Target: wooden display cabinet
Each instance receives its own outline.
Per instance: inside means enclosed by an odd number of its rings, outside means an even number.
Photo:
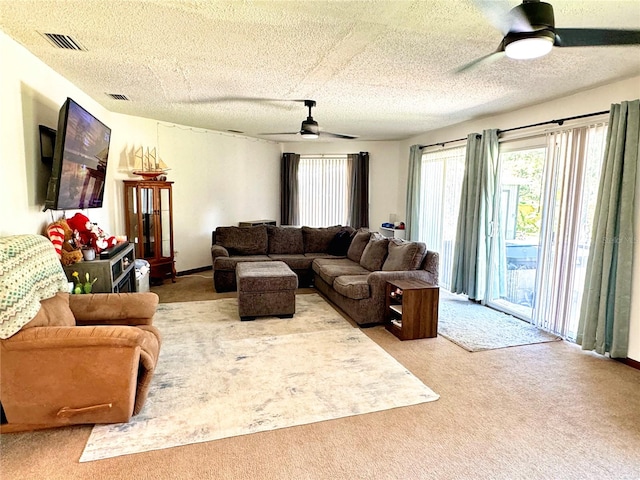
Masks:
[[[160,181],[124,181],[124,191],[126,232],[129,240],[136,245],[136,258],[146,259],[150,265],[150,277],[152,281],[161,281],[169,277],[175,282],[176,275],[174,257],[173,225],[172,214],[172,182]]]
[[[386,294],[386,320],[385,325],[387,329],[401,340],[408,340],[424,338],[432,338],[437,336],[439,293],[439,287],[416,279],[404,279],[387,281]]]

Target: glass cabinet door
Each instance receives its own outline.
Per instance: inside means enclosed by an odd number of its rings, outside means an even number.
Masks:
[[[139,208],[138,204],[137,189],[129,187],[125,187],[126,195],[125,200],[127,207],[127,218],[126,229],[128,237],[128,240],[136,245],[138,245],[140,241],[140,235],[138,219]],[[140,256],[140,252],[136,251],[136,256]]]
[[[170,189],[164,188],[160,190],[159,200],[160,204],[159,213],[159,238],[161,239],[160,252],[160,256],[166,258],[172,256],[171,247],[171,234],[170,223],[171,219],[170,204]]]
[[[142,252],[143,258],[156,258],[156,224],[154,203],[155,193],[153,188],[140,188],[140,193],[142,220],[142,232],[140,242],[142,246]]]

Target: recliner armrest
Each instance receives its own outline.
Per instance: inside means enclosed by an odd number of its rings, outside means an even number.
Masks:
[[[150,292],[142,292],[138,293],[118,293],[73,295],[69,296],[69,304],[78,325],[151,325],[159,300],[157,294]]]
[[[103,325],[94,327],[60,326],[35,327],[22,330],[8,339],[2,340],[2,350],[7,352],[20,350],[57,349],[87,347],[136,347],[142,344],[145,336],[144,330],[128,326],[107,326]]]

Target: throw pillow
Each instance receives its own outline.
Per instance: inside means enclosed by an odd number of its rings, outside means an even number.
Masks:
[[[382,267],[382,271],[405,271],[418,269],[424,257],[426,250],[426,245],[421,242],[411,242],[395,238],[389,240],[388,249],[388,255]]]
[[[352,227],[343,227],[334,237],[329,244],[329,248],[328,252],[332,255],[339,256],[346,256],[348,250],[350,246],[353,236],[355,232]]]
[[[40,301],[41,308],[33,319],[22,328],[50,326],[76,326],[75,318],[69,306],[69,293],[59,292],[53,297]]]
[[[376,232],[372,234],[370,239],[363,252],[360,261],[360,265],[370,271],[380,271],[388,253],[388,246],[389,240]]]
[[[359,263],[363,252],[369,241],[371,234],[371,232],[367,229],[362,228],[357,231],[352,239],[351,243],[347,252],[347,258],[357,263]]]
[[[342,226],[338,225],[336,226],[317,228],[303,226],[302,229],[304,248],[304,253],[328,253],[331,241],[337,233],[341,230]]]

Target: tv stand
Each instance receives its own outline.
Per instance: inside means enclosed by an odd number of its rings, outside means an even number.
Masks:
[[[76,283],[76,279],[72,276],[73,272],[78,272],[80,282],[85,284],[87,272],[91,281],[97,279],[92,288],[92,293],[123,293],[136,291],[136,282],[134,261],[135,257],[134,252],[134,245],[131,243],[124,243],[117,252],[107,259],[97,259],[90,261],[84,261],[63,267],[68,280],[72,282]]]
[[[116,244],[116,245],[110,248],[104,250],[100,252],[100,256],[99,254],[100,259],[107,259],[111,258],[131,244],[128,243],[130,242],[124,242],[122,243]]]

